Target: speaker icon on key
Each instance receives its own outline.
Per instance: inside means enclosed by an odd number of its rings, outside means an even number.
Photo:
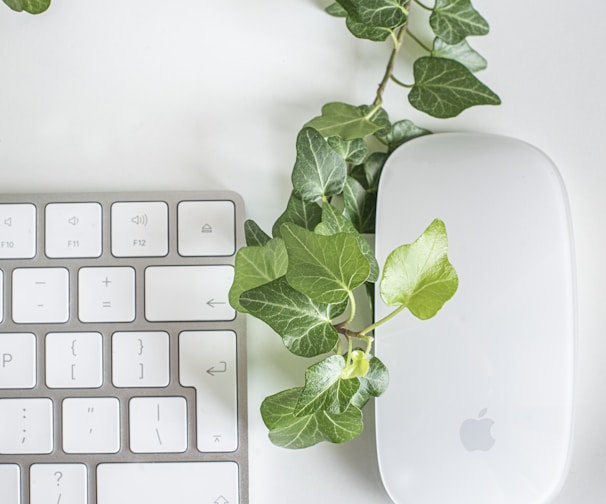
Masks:
[[[77,216],[73,216],[68,219],[68,223],[74,226],[78,225],[79,221],[79,219]]]
[[[143,214],[141,215],[137,215],[131,218],[131,221],[136,225],[140,225],[147,226],[148,222],[148,218],[147,214]]]

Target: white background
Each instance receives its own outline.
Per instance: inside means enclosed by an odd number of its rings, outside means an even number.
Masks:
[[[386,47],[352,38],[339,20],[322,13],[327,1],[314,0],[128,0],[55,0],[49,11],[37,17],[14,13],[0,4],[0,192],[178,189],[235,189],[245,197],[249,215],[267,229],[286,203],[296,135],[302,124],[317,114],[323,102],[336,100],[359,104],[371,102],[388,54]],[[393,119],[409,118],[432,130],[469,130],[507,134],[528,141],[545,151],[559,166],[569,193],[576,239],[580,317],[575,448],[569,477],[557,504],[600,503],[606,500],[606,355],[604,289],[606,284],[605,229],[602,220],[606,213],[606,153],[604,135],[606,73],[604,62],[606,3],[589,0],[516,0],[512,1],[476,0],[474,5],[491,23],[491,34],[471,42],[489,60],[489,68],[478,76],[502,97],[503,106],[475,108],[450,121],[433,120],[411,110],[402,91],[390,86],[385,106]],[[360,439],[342,446],[323,446],[295,452],[274,448],[268,441],[257,408],[264,396],[301,382],[302,366],[284,352],[280,339],[258,322],[249,322],[249,341],[251,502],[255,504],[326,502],[388,503],[376,469],[372,417]]]

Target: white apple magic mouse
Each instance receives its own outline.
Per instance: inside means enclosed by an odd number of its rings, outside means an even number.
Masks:
[[[376,353],[390,371],[390,387],[376,403],[376,435],[380,470],[386,490],[394,502],[420,504],[532,504],[547,502],[556,495],[566,476],[571,449],[576,322],[574,255],[569,209],[563,183],[555,166],[542,152],[523,142],[503,136],[463,133],[425,135],[401,146],[390,156],[383,171],[378,192],[376,252],[381,265],[390,251],[403,243],[412,243],[436,217],[447,225],[449,259],[458,272],[459,286],[454,296],[432,319],[421,321],[406,311],[375,330]],[[377,291],[375,321],[394,310],[384,305]]]

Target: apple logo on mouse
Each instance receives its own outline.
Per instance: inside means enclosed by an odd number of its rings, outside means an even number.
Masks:
[[[469,418],[462,422],[460,429],[460,438],[464,447],[469,451],[487,451],[491,449],[495,443],[495,439],[492,435],[491,430],[494,424],[494,420],[486,417],[487,408],[483,408],[479,413],[477,418]]]

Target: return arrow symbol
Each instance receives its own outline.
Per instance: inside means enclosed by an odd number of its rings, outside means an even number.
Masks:
[[[210,306],[211,308],[215,308],[215,305],[224,305],[227,303],[223,302],[218,302],[213,299],[215,298],[211,298],[206,304]]]
[[[215,373],[223,373],[227,371],[226,361],[219,361],[221,366],[217,369],[213,366],[206,371],[206,372],[212,376],[215,376]]]

